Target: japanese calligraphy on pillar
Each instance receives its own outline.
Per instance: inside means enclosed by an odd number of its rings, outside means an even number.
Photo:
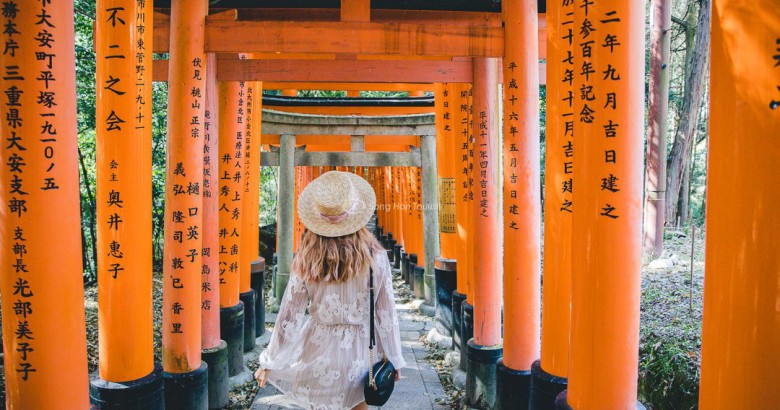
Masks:
[[[149,238],[135,237],[134,231],[144,230],[151,218],[151,213],[146,211],[150,198],[144,198],[144,186],[152,184],[148,177],[151,165],[146,157],[150,154],[151,146],[145,142],[151,138],[145,119],[149,116],[151,91],[151,83],[147,78],[146,71],[150,57],[146,51],[145,21],[147,12],[144,4],[137,5],[135,0],[115,0],[98,2],[97,55],[98,59],[96,76],[98,93],[97,120],[103,122],[96,131],[99,148],[97,152],[98,180],[98,220],[104,222],[98,232],[99,271],[103,274],[108,273],[112,279],[119,280],[125,271],[138,272],[151,270],[150,255],[139,254],[136,249],[147,248]],[[140,203],[136,204],[138,195],[142,196]],[[150,266],[137,266],[137,262]],[[128,243],[133,240],[145,243]]]
[[[218,215],[219,201],[215,190],[218,186],[218,166],[216,156],[218,156],[218,128],[219,120],[218,103],[219,99],[216,79],[214,73],[208,72],[205,87],[203,159],[203,172],[202,195],[203,201],[202,258],[201,309],[205,315],[218,308],[218,299],[217,286],[219,265],[217,251],[219,245],[218,234],[219,224]],[[218,332],[216,330],[213,340],[207,341],[209,334],[204,333],[203,347],[212,347],[219,343]],[[216,61],[215,55],[211,54],[207,56],[207,66]],[[218,314],[216,312],[207,317],[214,318],[218,321]],[[206,320],[204,320],[204,329],[206,329]]]
[[[97,18],[95,34],[96,58],[96,117],[98,124],[96,128],[97,206],[98,229],[97,233],[98,281],[101,288],[112,297],[99,299],[99,314],[102,325],[100,335],[100,376],[111,381],[133,380],[144,376],[153,370],[153,342],[147,337],[128,337],[127,333],[149,336],[152,332],[152,310],[139,311],[140,320],[128,316],[120,310],[111,307],[135,303],[147,305],[151,302],[151,286],[152,256],[149,244],[152,238],[151,223],[151,98],[152,94],[151,65],[151,30],[147,30],[147,14],[151,19],[151,3],[134,0],[102,0],[97,2]]]
[[[518,125],[519,120],[518,107],[518,94],[517,71],[523,68],[518,68],[516,61],[507,59],[504,63],[506,67],[505,74],[509,74],[509,78],[505,78],[504,97],[509,104],[504,106],[504,149],[505,175],[504,179],[505,191],[509,193],[504,198],[506,210],[504,223],[512,230],[518,230],[519,209],[517,202],[519,186],[518,175],[518,160],[517,155],[519,151],[517,143],[519,130]],[[519,136],[527,138],[531,136]]]
[[[773,67],[778,70],[780,70],[780,33],[779,33],[775,40],[775,50],[772,56],[772,60],[774,63]],[[777,82],[775,93],[775,99],[770,100],[769,107],[772,111],[780,107],[780,81]],[[778,73],[778,78],[780,78],[780,73]]]
[[[219,265],[220,305],[225,308],[238,304],[240,272],[240,257],[242,210],[243,179],[246,85],[242,82],[230,82],[222,85],[220,92],[221,107],[220,111],[219,174]]]
[[[4,171],[3,194],[7,208],[7,229],[14,231],[7,246],[11,249],[11,257],[3,260],[3,275],[10,273],[14,278],[12,288],[12,299],[14,316],[3,320],[12,323],[15,351],[5,353],[11,358],[12,367],[22,381],[26,381],[38,371],[33,348],[36,330],[30,324],[34,309],[33,297],[36,284],[31,282],[27,261],[31,257],[29,253],[26,233],[22,223],[25,219],[29,219],[27,201],[30,197],[30,192],[43,187],[37,187],[38,181],[31,180],[27,159],[32,152],[32,142],[38,138],[35,123],[38,119],[26,115],[24,107],[35,104],[37,91],[44,95],[49,91],[40,87],[40,82],[32,82],[27,73],[23,75],[20,69],[20,36],[30,37],[32,33],[20,31],[17,19],[20,9],[17,1],[3,2],[3,17],[5,21],[3,36],[5,45],[3,56],[3,89],[5,96],[3,107],[3,138],[6,142],[3,146]],[[40,67],[41,71],[51,69],[56,62],[53,55],[48,65]],[[53,107],[54,95],[49,94]],[[48,29],[41,26],[39,33]],[[3,249],[3,255],[8,255],[7,249]],[[38,42],[38,49],[45,46]],[[32,83],[33,87],[25,86]],[[48,110],[43,110],[46,116]]]
[[[181,335],[187,332],[184,316],[196,316],[184,310],[189,308],[181,301],[186,297],[181,293],[193,292],[187,287],[201,282],[198,274],[202,272],[202,240],[200,236],[200,228],[202,224],[202,213],[201,183],[203,176],[203,161],[200,155],[193,158],[186,158],[184,152],[180,155],[170,154],[166,200],[171,210],[166,221],[167,250],[163,268],[169,278],[172,296],[163,308],[170,315],[169,327],[162,332],[172,335]],[[178,145],[187,150],[190,141],[197,141],[198,153],[202,153],[203,115],[205,67],[204,57],[198,56],[188,61],[186,76],[191,80],[188,84],[186,105],[185,110],[177,125],[187,132],[179,135],[172,124],[168,139],[178,139]]]
[[[574,176],[574,167],[573,163],[574,149],[573,143],[574,139],[575,120],[574,107],[574,90],[573,85],[575,68],[573,43],[574,35],[574,9],[573,0],[561,0],[560,11],[556,16],[559,20],[555,30],[559,38],[555,39],[560,49],[558,54],[563,58],[553,65],[563,71],[563,77],[560,84],[556,84],[557,90],[553,95],[560,99],[552,113],[557,116],[553,131],[557,133],[554,137],[558,144],[546,149],[559,151],[555,155],[563,161],[557,165],[563,177],[559,181],[559,188],[561,195],[558,196],[560,203],[556,204],[561,212],[572,213],[573,203],[572,199]]]
[[[0,205],[2,209],[0,220],[0,294],[2,301],[5,386],[9,408],[55,408],[54,400],[41,392],[57,390],[56,400],[78,407],[87,406],[86,341],[83,304],[83,268],[81,259],[79,209],[74,54],[72,2],[61,0],[34,1],[4,0],[0,4],[2,26],[2,59],[0,81],[0,132],[2,136],[0,176]],[[60,351],[70,352],[66,356],[51,360]],[[69,372],[70,379],[63,379],[62,372]]]
[[[621,44],[619,34],[621,19],[618,11],[599,7],[599,11],[606,10],[595,17],[600,23],[601,34],[595,35],[594,44],[599,48],[599,72],[602,81],[603,93],[601,97],[603,102],[598,107],[602,112],[602,119],[600,123],[603,128],[603,151],[604,170],[601,176],[600,190],[606,194],[600,214],[604,218],[617,219],[623,211],[619,210],[612,194],[619,193],[622,175],[618,170],[617,163],[623,160],[618,145],[620,120],[616,114],[619,107],[622,88],[621,73],[624,68],[621,63],[622,58],[616,58],[616,53],[620,53]]]

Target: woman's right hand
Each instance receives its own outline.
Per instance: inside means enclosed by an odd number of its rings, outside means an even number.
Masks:
[[[254,373],[254,377],[257,381],[260,388],[262,388],[266,387],[268,370],[260,368]]]
[[[395,376],[395,381],[399,381],[401,377],[401,375],[400,370],[396,369],[394,372]]]

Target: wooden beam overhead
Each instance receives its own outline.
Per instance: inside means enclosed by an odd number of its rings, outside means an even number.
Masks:
[[[430,91],[431,87],[422,85],[442,82],[455,83],[471,83],[473,78],[472,61],[462,61],[398,60],[394,61],[354,60],[245,60],[221,59],[218,64],[218,81],[265,81],[264,89],[282,89],[286,88],[303,89],[348,90],[411,91]],[[153,81],[166,82],[168,75],[168,60],[154,60],[153,65]],[[540,63],[538,67],[540,75],[540,83],[545,85],[546,73],[546,63]],[[392,84],[392,83],[418,84],[414,87]],[[291,83],[305,83],[305,87],[300,86]],[[313,84],[322,83],[321,88]],[[345,84],[352,84],[349,88]]]
[[[254,81],[287,82],[297,81],[308,82],[365,83],[426,83],[449,82],[472,82],[472,63],[467,61],[382,61],[360,60],[351,61],[343,60],[219,60],[217,77],[219,81]],[[168,60],[154,60],[153,81],[167,81],[168,69]]]
[[[286,21],[218,21],[208,20],[206,24],[206,52],[225,53],[277,52],[296,53],[341,53],[363,55],[383,54],[419,56],[488,57],[499,57],[503,56],[504,38],[504,28],[480,25],[468,26],[459,25],[359,22],[308,22]],[[153,52],[166,54],[169,50],[170,22],[162,21],[154,22],[154,35]]]
[[[290,88],[301,90],[323,90],[346,91],[427,91],[434,92],[436,87],[433,84],[407,83],[362,83],[358,82],[354,83],[336,83],[314,82],[291,82],[263,81],[263,88],[266,90],[278,90]]]

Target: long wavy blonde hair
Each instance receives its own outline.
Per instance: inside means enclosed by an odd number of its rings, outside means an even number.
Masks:
[[[299,249],[292,263],[292,271],[298,273],[305,282],[329,281],[338,282],[344,282],[368,270],[369,266],[374,268],[374,255],[379,252],[386,252],[376,239],[364,226],[355,233],[338,237],[327,237],[318,235],[306,229],[303,233]]]

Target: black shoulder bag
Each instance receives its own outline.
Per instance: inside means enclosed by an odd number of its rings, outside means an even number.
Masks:
[[[388,400],[393,392],[395,380],[395,369],[391,362],[385,358],[381,361],[374,364],[373,357],[373,348],[376,344],[375,339],[375,319],[374,298],[373,275],[373,270],[370,269],[369,287],[370,291],[370,329],[369,352],[370,363],[368,376],[365,381],[364,392],[365,400],[367,405],[376,406],[383,406]]]

